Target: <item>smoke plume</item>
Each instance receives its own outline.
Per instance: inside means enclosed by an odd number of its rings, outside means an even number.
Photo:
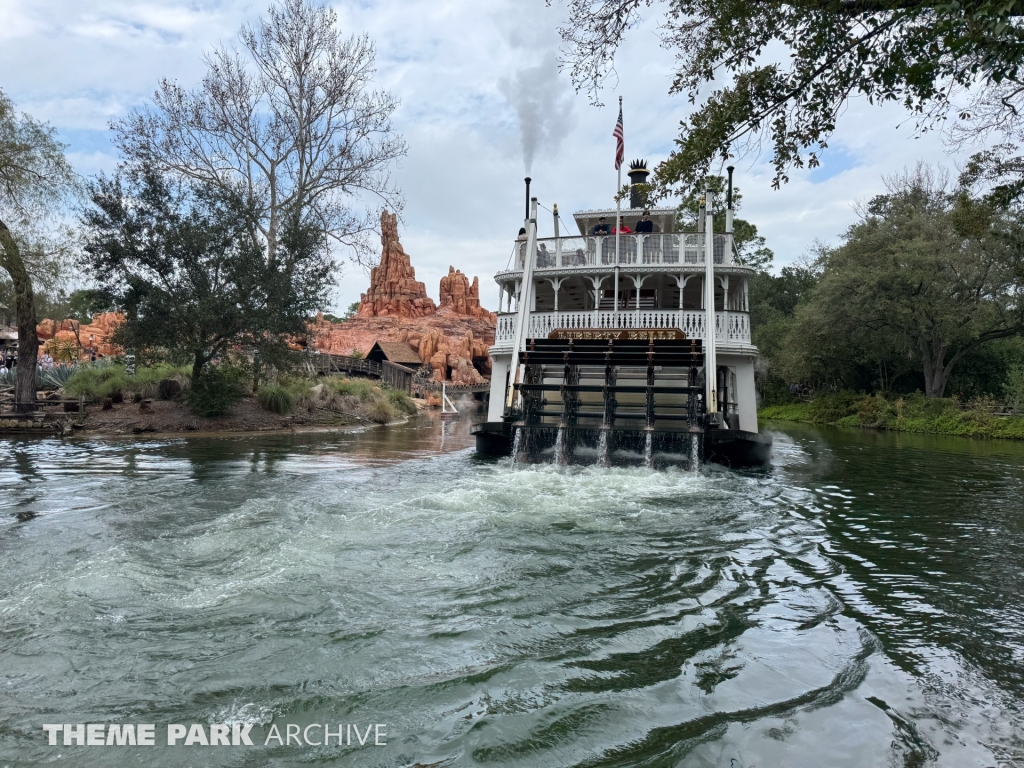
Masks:
[[[502,79],[499,83],[499,89],[516,111],[518,119],[525,171],[529,175],[538,150],[551,154],[557,151],[563,138],[572,128],[572,103],[571,92],[559,74],[555,51],[548,51],[537,66],[520,68],[513,77]]]

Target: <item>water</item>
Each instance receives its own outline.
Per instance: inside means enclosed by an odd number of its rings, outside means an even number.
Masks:
[[[1024,765],[1024,445],[790,428],[775,435],[775,467],[768,474],[532,465],[475,460],[466,423],[425,419],[409,426],[342,435],[201,439],[0,441],[0,718],[0,765],[295,766],[991,766]],[[167,723],[251,722],[256,747],[49,747],[40,726],[49,723],[156,723],[159,744]],[[262,746],[271,724],[387,723],[387,747]]]
[[[598,465],[604,467],[609,464],[608,451],[608,433],[607,429],[602,429],[600,432],[598,448]]]

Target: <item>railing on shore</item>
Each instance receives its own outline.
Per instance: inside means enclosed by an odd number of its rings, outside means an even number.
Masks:
[[[551,331],[558,329],[646,329],[677,328],[683,331],[688,338],[706,340],[706,312],[702,310],[640,310],[601,311],[590,310],[561,312],[531,312],[527,322],[526,338],[547,338]],[[716,340],[720,343],[735,343],[750,344],[750,325],[748,313],[738,311],[716,312]],[[498,314],[495,341],[495,346],[510,345],[514,342],[516,313]]]
[[[301,353],[301,363],[314,375],[350,374],[379,379],[385,384],[395,389],[411,393],[415,370],[405,366],[388,361],[378,362],[361,358],[323,353],[307,353]]]
[[[300,353],[302,363],[308,366],[315,375],[328,375],[339,373],[359,374],[367,377],[382,378],[382,364],[368,359],[322,353],[307,353]]]
[[[575,236],[538,239],[534,268],[540,270],[557,268],[596,267],[612,265],[704,265],[704,259],[705,234],[656,234],[623,234],[618,236],[618,259],[616,260],[616,236]],[[714,264],[729,265],[734,263],[733,255],[727,253],[728,235],[714,234]],[[523,270],[525,262],[527,243],[518,240],[513,247],[510,270]]]

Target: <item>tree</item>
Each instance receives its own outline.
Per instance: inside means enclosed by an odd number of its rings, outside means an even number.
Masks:
[[[374,73],[375,48],[366,36],[342,38],[334,11],[307,0],[279,0],[256,28],[244,27],[239,36],[243,52],[221,47],[204,57],[208,70],[200,88],[190,91],[169,80],[162,80],[151,105],[112,125],[116,144],[129,163],[152,165],[156,170],[243,197],[254,213],[247,234],[252,244],[261,246],[270,265],[278,261],[282,229],[289,220],[314,225],[331,238],[356,249],[356,256],[369,252],[362,236],[373,227],[375,213],[360,214],[350,205],[358,195],[370,195],[393,209],[400,205],[388,172],[391,162],[405,153],[405,144],[393,131],[390,120],[397,101],[387,92],[367,90]]]
[[[329,286],[331,261],[325,239],[318,225],[292,219],[282,221],[278,246],[280,258],[268,261],[264,248],[245,235],[258,214],[243,197],[225,194],[223,189],[195,183],[181,183],[152,168],[127,169],[112,178],[101,178],[91,186],[92,207],[83,214],[86,228],[85,265],[106,303],[116,305],[127,318],[114,334],[113,342],[128,349],[163,348],[189,356],[194,380],[200,379],[205,364],[234,344],[268,348],[283,334],[302,334],[308,318],[325,299]]]
[[[0,265],[9,275],[12,283],[19,338],[18,361],[16,383],[16,407],[20,412],[33,409],[36,396],[35,375],[38,357],[37,320],[32,276],[33,256],[39,260],[46,255],[38,237],[42,223],[76,186],[76,177],[64,155],[64,145],[59,142],[52,127],[16,112],[12,101],[0,91]]]
[[[952,371],[968,354],[993,341],[1024,333],[1024,304],[1019,300],[1024,282],[1024,255],[1020,211],[997,209],[963,189],[948,190],[946,182],[921,166],[916,170],[886,181],[889,192],[873,199],[845,235],[842,247],[824,250],[819,260],[821,278],[806,302],[797,308],[795,324],[785,343],[794,352],[791,372],[850,385],[851,366],[878,366],[882,387],[915,361],[929,397],[942,397]]]
[[[815,165],[850,97],[860,95],[875,103],[896,101],[919,118],[919,127],[926,128],[947,116],[957,93],[972,86],[995,87],[1008,82],[1012,100],[989,99],[997,115],[1010,114],[1020,106],[1021,63],[1024,58],[1023,0],[771,0],[763,2],[708,0],[670,0],[662,28],[662,45],[676,52],[679,65],[669,92],[685,93],[698,109],[682,123],[676,150],[657,171],[659,184],[694,188],[717,157],[725,158],[757,148],[766,136],[774,149],[775,186],[788,180],[789,168]],[[640,21],[640,14],[654,0],[569,0],[569,19],[559,31],[569,48],[568,61],[575,84],[595,97],[612,70],[615,54],[625,34]],[[986,124],[997,129],[1001,122],[989,115]]]

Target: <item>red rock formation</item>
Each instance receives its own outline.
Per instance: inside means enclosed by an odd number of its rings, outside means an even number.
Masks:
[[[434,314],[437,305],[427,295],[424,284],[415,280],[415,271],[399,240],[397,228],[397,216],[384,210],[381,215],[381,233],[382,253],[379,265],[371,271],[370,286],[366,294],[362,294],[358,314],[362,317],[382,317],[389,316],[412,317],[424,317]]]
[[[98,355],[111,356],[122,354],[122,349],[110,343],[110,339],[118,326],[124,322],[124,316],[119,313],[102,313],[94,316],[91,323],[80,325],[78,321],[67,319],[60,321],[45,318],[37,327],[37,336],[45,341],[53,338],[62,341],[80,344],[83,350],[79,355],[84,359],[94,347]],[[77,326],[77,336],[75,331]]]
[[[441,278],[440,283],[440,305],[439,312],[451,312],[476,318],[489,318],[492,322],[496,322],[496,315],[489,312],[481,306],[479,296],[479,282],[477,277],[473,278],[472,285],[462,272],[450,266],[448,275]]]
[[[416,350],[421,360],[433,366],[435,379],[439,381],[449,378],[453,384],[483,384],[491,371],[488,349],[494,342],[496,316],[480,306],[478,278],[471,283],[465,275],[452,267],[440,283],[441,309],[427,296],[423,283],[417,281],[410,259],[399,242],[396,216],[385,211],[381,215],[382,251],[380,265],[372,270],[369,289],[362,297],[357,316],[343,323],[330,323],[319,314],[309,328],[309,344],[318,351],[343,355],[369,351],[375,341],[404,341]]]

